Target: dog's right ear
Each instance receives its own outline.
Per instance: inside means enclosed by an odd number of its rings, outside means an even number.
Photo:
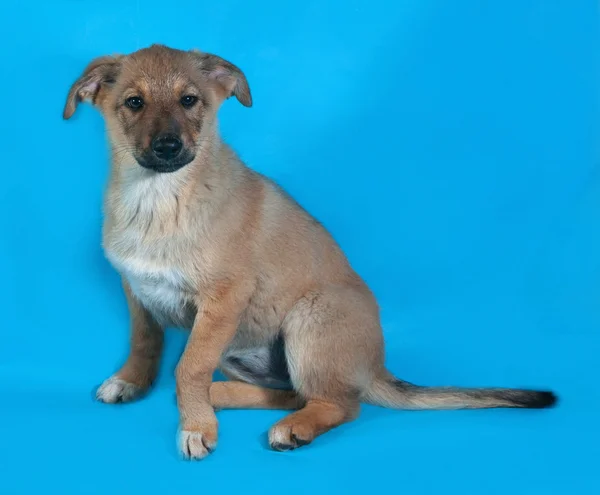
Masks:
[[[68,119],[73,115],[79,102],[84,101],[90,102],[95,105],[101,92],[114,83],[118,75],[120,67],[120,56],[103,56],[95,59],[88,65],[78,80],[74,83],[70,89],[63,112],[63,118]]]

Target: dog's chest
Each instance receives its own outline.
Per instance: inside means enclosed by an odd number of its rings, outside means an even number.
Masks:
[[[187,281],[181,271],[171,266],[163,265],[138,252],[124,256],[107,248],[107,257],[115,267],[125,278],[133,294],[158,322],[166,326],[177,326],[187,328],[191,327],[195,313],[195,306],[192,292]]]
[[[129,210],[130,220],[125,216],[121,222],[108,220],[104,227],[104,247],[108,259],[126,280],[134,296],[154,317],[161,325],[191,328],[195,314],[195,306],[193,286],[177,253],[183,252],[179,237],[175,232],[171,235],[160,234],[164,228],[165,216],[160,216],[160,205],[151,194],[147,194],[137,202],[119,202],[120,212]],[[144,205],[152,205],[154,209],[147,211]]]

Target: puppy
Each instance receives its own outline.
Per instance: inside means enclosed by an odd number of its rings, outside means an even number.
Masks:
[[[120,273],[131,316],[131,351],[123,367],[97,390],[97,399],[107,403],[132,401],[144,394],[155,380],[162,348],[164,327],[175,326],[191,330],[187,345],[176,370],[177,396],[180,418],[179,447],[184,458],[201,459],[213,451],[217,443],[217,421],[214,410],[221,408],[277,408],[295,410],[269,430],[270,447],[284,451],[310,443],[315,437],[358,416],[360,402],[395,408],[420,409],[492,408],[497,407],[544,408],[556,403],[552,392],[506,389],[423,388],[394,378],[384,367],[384,347],[377,303],[368,287],[354,271],[330,234],[273,182],[246,167],[219,137],[216,114],[221,103],[232,95],[247,108],[253,104],[248,83],[241,69],[217,56],[196,51],[182,51],[155,45],[126,56],[102,57],[92,61],[69,91],[63,117],[69,120],[81,100],[93,103],[105,117],[112,159],[111,173],[105,200],[103,244],[108,259]],[[211,383],[217,367],[230,381]]]

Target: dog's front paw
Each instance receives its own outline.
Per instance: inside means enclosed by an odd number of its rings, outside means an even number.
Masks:
[[[217,430],[216,425],[205,428],[190,430],[181,430],[179,434],[179,449],[184,459],[194,460],[198,460],[202,459],[214,451],[217,444]]]
[[[112,376],[105,381],[98,389],[96,393],[96,399],[102,402],[112,404],[122,402],[128,402],[134,400],[142,395],[145,391],[144,389],[132,383],[130,383],[116,376]]]

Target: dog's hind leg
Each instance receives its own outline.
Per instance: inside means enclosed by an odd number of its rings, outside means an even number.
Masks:
[[[266,388],[251,384],[238,381],[220,381],[211,383],[210,392],[210,399],[212,406],[216,409],[271,409],[292,410],[297,409],[303,406],[304,402],[297,393],[291,390],[282,390]]]
[[[378,331],[376,307],[360,288],[355,286],[343,287],[338,286],[309,294],[295,305],[286,318],[283,327],[283,335],[290,378],[294,389],[307,402],[303,408],[291,414],[273,426],[269,433],[269,443],[275,450],[289,450],[309,443],[318,436],[358,416],[363,389],[371,382],[374,372],[381,359],[381,336]]]

